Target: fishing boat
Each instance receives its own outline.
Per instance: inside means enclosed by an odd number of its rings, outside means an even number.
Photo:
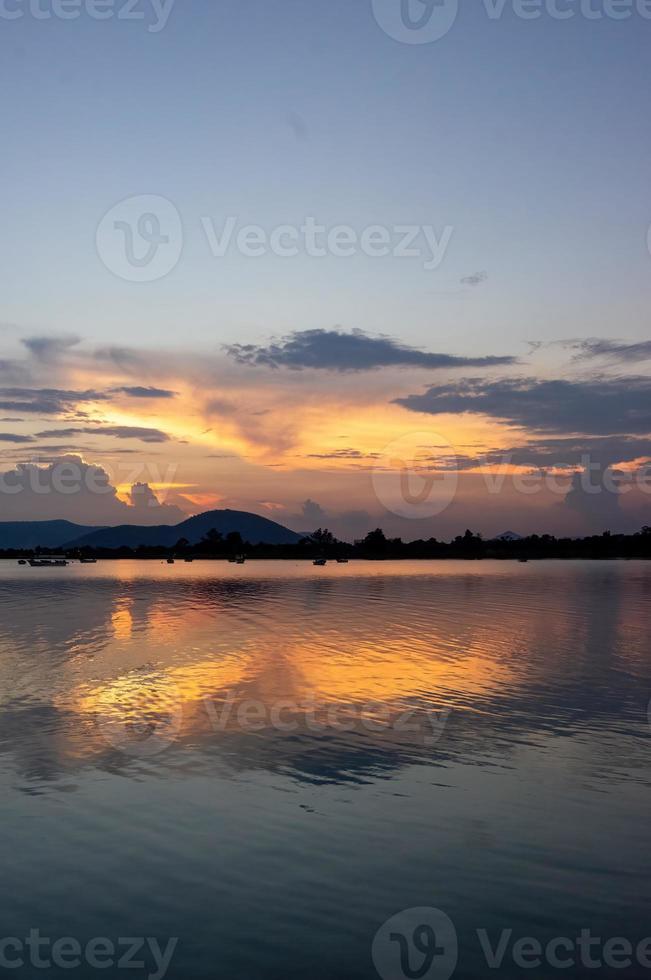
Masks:
[[[20,559],[19,561],[18,559],[18,564],[24,566],[28,563],[27,562],[25,559]]]
[[[235,563],[241,565],[245,564],[246,560],[244,556],[237,556],[235,560]]]
[[[348,559],[346,558],[337,558],[336,560],[337,564],[348,564]]]
[[[80,561],[81,564],[95,564],[97,563],[97,559],[93,558],[87,558],[89,557],[85,558],[81,558]]]
[[[169,565],[171,565],[175,564],[175,559],[173,558],[168,558],[166,563]]]
[[[325,566],[327,564],[327,560],[324,558],[318,558],[313,561],[313,565],[321,567]]]
[[[69,564],[66,559],[59,556],[39,556],[41,557],[29,559],[29,563],[30,567],[65,567]]]

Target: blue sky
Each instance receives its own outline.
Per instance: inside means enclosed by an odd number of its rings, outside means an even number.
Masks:
[[[2,112],[6,144],[2,164],[4,319],[40,329],[71,330],[102,340],[109,331],[115,339],[174,342],[179,330],[195,344],[334,324],[396,334],[416,344],[438,340],[462,349],[511,349],[528,340],[604,334],[640,338],[645,333],[650,261],[645,242],[651,209],[648,181],[648,56],[651,20],[521,20],[507,10],[499,21],[490,21],[481,4],[463,5],[451,33],[431,45],[398,44],[379,29],[369,2],[177,2],[164,29],[152,35],[141,21],[37,20],[30,16],[2,23],[2,90],[12,93]],[[200,228],[202,215],[220,223],[230,214],[263,227],[299,222],[309,213],[328,225],[426,223],[455,230],[443,265],[431,272],[407,259],[251,259],[234,254],[214,260]],[[171,277],[149,285],[122,283],[109,274],[95,255],[94,234],[101,216],[116,202],[136,194],[159,194],[176,203],[185,224],[184,255]],[[481,289],[460,289],[459,279],[480,270],[489,275]],[[154,20],[148,3],[137,8]]]

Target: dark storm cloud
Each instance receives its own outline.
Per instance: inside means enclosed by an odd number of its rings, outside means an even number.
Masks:
[[[147,399],[171,399],[176,397],[176,392],[170,390],[153,387],[135,386],[121,386],[111,390],[114,394],[125,394],[132,398]]]
[[[169,441],[169,436],[159,429],[127,426],[105,426],[99,427],[85,426],[81,427],[65,428],[43,431],[36,434],[39,439],[62,438],[68,438],[78,435],[109,436],[120,439],[138,439],[147,443],[161,443]]]
[[[626,343],[605,339],[589,339],[572,345],[578,351],[577,358],[603,357],[623,363],[641,361],[651,359],[651,341],[644,341],[633,343]]]
[[[235,344],[224,348],[239,364],[300,370],[309,368],[343,372],[367,371],[384,367],[398,367],[405,366],[427,368],[484,367],[515,364],[515,357],[456,357],[448,354],[428,352],[407,346],[388,336],[370,336],[359,329],[348,333],[334,330],[315,329],[295,332],[275,343],[264,346]]]
[[[625,434],[646,434],[651,432],[651,379],[638,376],[624,378],[609,378],[574,381],[563,380],[543,381],[529,378],[496,380],[468,379],[456,384],[430,387],[426,392],[396,399],[395,403],[411,411],[433,415],[470,413],[490,416],[537,432],[598,435]]]

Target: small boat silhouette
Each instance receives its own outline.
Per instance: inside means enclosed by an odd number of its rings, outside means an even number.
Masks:
[[[313,565],[322,567],[326,565],[328,561],[324,558],[318,558],[313,561]]]

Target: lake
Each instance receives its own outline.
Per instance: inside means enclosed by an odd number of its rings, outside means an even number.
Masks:
[[[8,976],[44,976],[39,955],[52,976],[143,976],[258,980],[404,978],[651,975],[641,942],[651,934],[651,748],[648,707],[651,696],[651,565],[637,562],[356,562],[319,568],[296,562],[166,564],[124,561],[42,570],[0,562],[1,779],[3,863],[2,957],[24,964]]]

